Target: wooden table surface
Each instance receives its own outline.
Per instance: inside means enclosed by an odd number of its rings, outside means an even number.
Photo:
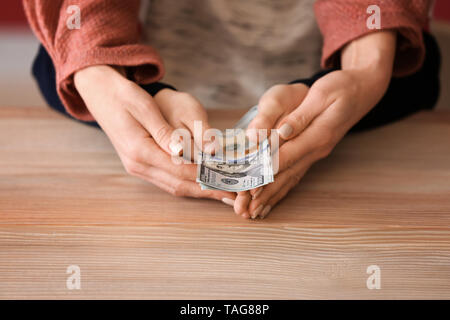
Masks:
[[[136,178],[127,175],[106,136],[99,130],[71,121],[48,109],[0,107],[0,298],[180,298],[230,299],[365,298],[450,298],[450,111],[423,113],[374,131],[346,137],[328,158],[315,165],[296,188],[263,221],[250,221],[237,217],[228,206],[216,201],[176,198]],[[211,123],[220,128],[230,126],[243,112],[217,111],[211,114]],[[72,265],[80,266],[81,274],[81,290],[67,290],[67,268]],[[366,269],[373,264],[381,269],[381,289],[368,290]]]

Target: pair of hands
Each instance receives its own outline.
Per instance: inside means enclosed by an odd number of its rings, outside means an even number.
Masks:
[[[314,163],[327,156],[352,126],[358,122],[382,98],[390,81],[395,53],[395,33],[387,31],[370,34],[352,42],[343,49],[341,55],[341,70],[330,73],[320,79],[310,88],[302,84],[277,85],[269,89],[259,100],[258,114],[250,124],[249,129],[277,129],[281,138],[279,151],[279,169],[274,182],[266,186],[237,194],[218,190],[202,190],[196,182],[196,164],[175,164],[170,160],[174,150],[171,140],[173,129],[184,128],[194,133],[194,120],[203,121],[203,132],[209,128],[206,112],[199,102],[189,94],[163,89],[153,98],[144,90],[110,66],[96,66],[83,69],[75,74],[75,86],[92,114],[112,142],[127,172],[148,181],[173,195],[221,200],[234,208],[235,213],[246,218],[265,217],[276,204],[295,186]]]

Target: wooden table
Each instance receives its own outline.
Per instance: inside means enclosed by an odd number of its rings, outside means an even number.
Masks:
[[[249,221],[236,216],[228,206],[216,201],[175,198],[144,182],[127,175],[105,135],[100,131],[69,120],[47,109],[0,107],[0,298],[204,298],[208,299],[349,298],[450,298],[450,111],[422,113],[382,129],[346,137],[330,157],[315,165],[302,181],[264,221]],[[213,125],[222,128],[229,126],[241,113],[217,111],[211,115]],[[67,290],[67,267],[77,265],[81,272],[81,290]],[[366,282],[369,276],[366,271],[373,264],[381,270],[381,289],[368,289]]]

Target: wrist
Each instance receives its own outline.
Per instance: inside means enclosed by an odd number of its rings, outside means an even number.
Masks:
[[[369,74],[371,79],[377,82],[389,82],[392,76],[396,47],[396,31],[381,31],[368,34],[351,42],[343,48],[341,56],[341,64],[342,70],[360,70]]]
[[[109,81],[114,80],[118,80],[117,81],[126,79],[125,76],[125,69],[122,67],[115,67],[107,65],[93,65],[95,66],[90,66],[77,71],[74,75],[74,82],[75,88],[79,91],[88,88],[93,84],[98,83],[104,83],[106,79]]]

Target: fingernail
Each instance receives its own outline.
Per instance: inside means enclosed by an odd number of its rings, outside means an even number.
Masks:
[[[223,198],[222,201],[224,203],[230,206],[234,206],[235,200],[227,198]]]
[[[265,218],[266,215],[270,212],[271,208],[272,207],[268,205],[268,206],[265,207],[260,216],[262,220],[264,218]]]
[[[293,132],[293,128],[288,124],[286,123],[282,125],[282,126],[278,131],[280,135],[283,139],[287,139],[291,134]]]
[[[260,214],[264,207],[264,205],[260,205],[253,213],[252,215],[252,219],[254,219]]]
[[[250,214],[249,216],[248,212],[246,212],[242,214],[243,217],[247,219],[251,218],[250,217]]]
[[[262,187],[259,189],[253,194],[252,199],[253,200],[257,198],[261,193],[263,191],[263,187]]]
[[[177,142],[171,142],[169,146],[170,149],[172,153],[172,155],[181,155],[181,151],[183,150],[183,147],[181,143]]]

